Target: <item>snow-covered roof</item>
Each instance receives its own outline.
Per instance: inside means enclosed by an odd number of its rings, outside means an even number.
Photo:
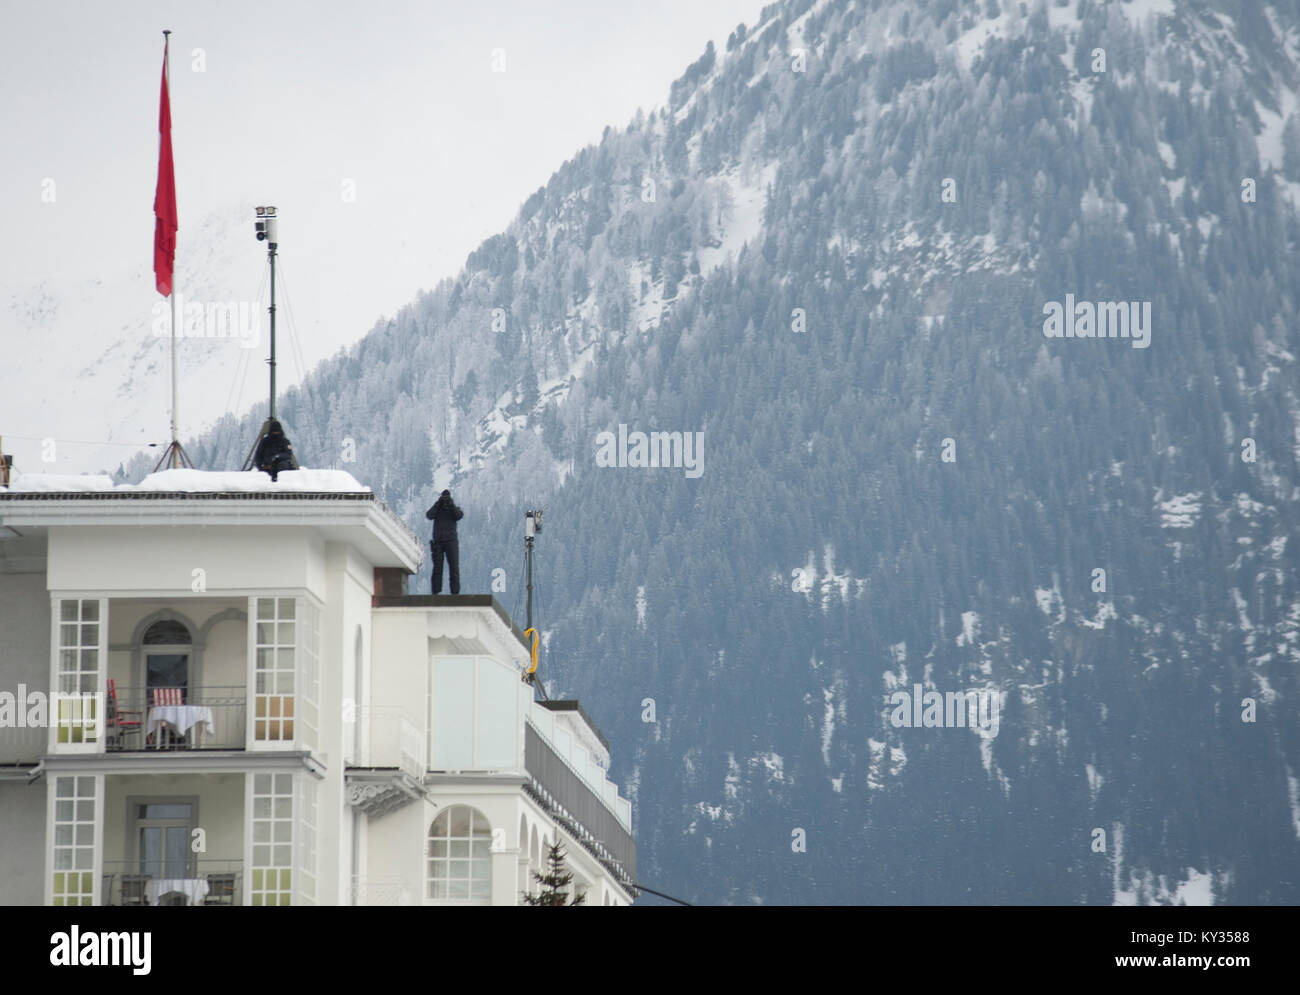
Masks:
[[[280,472],[275,482],[263,471],[205,471],[190,469],[168,469],[148,475],[138,484],[116,484],[106,475],[82,475],[27,473],[17,476],[6,490],[10,493],[86,493],[90,492],[217,493],[296,492],[307,493],[370,493],[370,488],[360,484],[350,473],[340,470],[301,469]]]

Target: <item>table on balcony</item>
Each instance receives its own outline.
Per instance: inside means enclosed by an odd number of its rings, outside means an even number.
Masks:
[[[154,737],[155,745],[160,746],[162,737],[158,734],[164,726],[170,726],[183,736],[187,735],[193,728],[196,732],[196,746],[201,740],[204,725],[208,733],[214,733],[214,718],[212,709],[208,706],[186,705],[156,705],[149,708],[147,724],[147,734]]]
[[[146,882],[145,889],[149,904],[155,906],[159,904],[162,897],[172,893],[179,893],[185,896],[189,905],[202,905],[209,891],[209,884],[205,878],[151,879]]]

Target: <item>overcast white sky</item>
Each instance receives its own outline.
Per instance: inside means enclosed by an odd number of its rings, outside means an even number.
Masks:
[[[260,253],[251,233],[251,206],[271,202],[280,208],[282,253],[289,264],[295,308],[329,316],[304,345],[312,360],[329,353],[461,267],[468,252],[508,223],[523,200],[580,148],[599,139],[605,125],[622,126],[637,111],[663,104],[670,84],[712,39],[720,46],[737,22],[756,23],[762,0],[656,0],[652,3],[604,3],[593,0],[434,2],[66,2],[22,3],[0,0],[0,134],[5,154],[0,176],[0,284],[81,281],[143,267],[140,292],[144,308],[157,300],[151,274],[158,98],[164,27],[172,33],[171,92],[180,223],[178,257],[196,249],[187,239],[212,212],[248,205],[250,257]],[[343,179],[356,181],[356,203],[342,201]],[[40,199],[44,179],[57,183],[54,204]],[[505,50],[505,73],[492,72],[493,49]],[[205,71],[194,71],[192,50],[203,49]],[[232,292],[252,296],[254,285]]]

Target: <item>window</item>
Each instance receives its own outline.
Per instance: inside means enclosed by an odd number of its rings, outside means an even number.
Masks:
[[[461,900],[486,904],[490,901],[492,876],[491,855],[491,825],[481,812],[467,806],[453,806],[440,813],[431,826],[428,843],[428,897],[437,900]]]
[[[286,773],[256,773],[252,779],[252,859],[251,904],[255,906],[291,905],[291,875],[294,819],[293,776]]]
[[[54,778],[53,817],[53,876],[52,905],[92,905],[93,900],[96,813],[98,786],[93,776],[62,776]]]
[[[57,655],[56,690],[61,694],[57,706],[57,742],[61,744],[91,743],[97,739],[97,722],[100,716],[96,696],[100,689],[101,646],[103,634],[101,603],[98,599],[63,599],[58,602]]]
[[[282,742],[294,739],[295,642],[296,607],[294,598],[259,597],[255,599],[254,656],[255,740],[261,742]]]
[[[178,879],[190,876],[190,849],[193,827],[193,803],[172,801],[138,803],[134,805],[139,873],[158,878]]]
[[[152,705],[155,689],[180,689],[182,702],[190,702],[189,674],[192,639],[189,629],[181,622],[173,619],[164,619],[153,623],[146,631],[142,639],[145,661],[145,685],[147,692],[146,701]]]

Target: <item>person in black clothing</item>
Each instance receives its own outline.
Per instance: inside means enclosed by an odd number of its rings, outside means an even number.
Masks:
[[[266,428],[266,432],[259,444],[254,462],[256,468],[270,474],[272,481],[276,480],[279,472],[298,469],[292,446],[285,435],[282,427],[277,419],[269,419]]]
[[[460,592],[460,586],[457,523],[463,516],[463,511],[454,503],[449,490],[443,490],[435,504],[426,511],[426,518],[434,522],[433,537],[430,545],[433,559],[432,590],[433,595],[441,594],[442,582],[443,557],[446,557],[450,575],[450,593],[457,596]]]

